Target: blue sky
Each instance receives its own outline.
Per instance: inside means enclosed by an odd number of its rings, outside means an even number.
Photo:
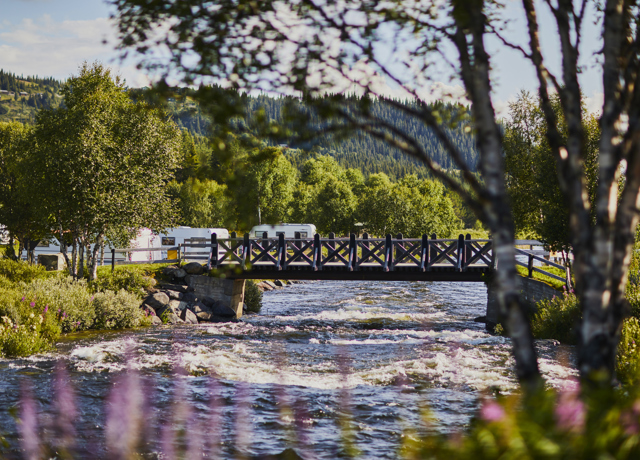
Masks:
[[[82,62],[99,60],[117,69],[131,87],[137,87],[149,84],[149,80],[143,72],[137,70],[133,62],[121,63],[115,50],[115,29],[108,17],[112,9],[102,0],[0,0],[0,68],[18,74],[48,76],[64,79],[75,73]],[[507,102],[513,99],[521,88],[534,92],[537,88],[533,71],[515,51],[503,51],[494,55],[494,101],[498,112],[505,113]],[[598,47],[597,36],[598,28],[589,21],[584,38],[583,63],[586,69],[581,78],[590,110],[599,110],[601,103],[601,76],[594,64],[593,51]],[[559,59],[554,31],[548,16],[541,10],[540,17],[543,29],[541,34],[543,49],[552,69],[558,67]],[[523,18],[520,14],[519,2],[507,0],[506,15],[512,17],[514,22],[510,27],[510,37],[524,42]],[[452,84],[445,81],[444,86]]]

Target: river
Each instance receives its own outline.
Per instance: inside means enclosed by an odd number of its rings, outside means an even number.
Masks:
[[[79,449],[101,458],[105,452],[106,400],[117,376],[126,368],[136,369],[143,378],[142,387],[148,401],[143,415],[150,427],[151,451],[176,449],[160,426],[172,415],[194,421],[186,430],[195,432],[197,423],[206,423],[206,433],[197,437],[204,440],[220,439],[222,451],[215,457],[234,458],[233,450],[236,445],[251,458],[283,452],[298,432],[305,458],[331,459],[341,456],[339,421],[350,418],[360,458],[397,458],[403,430],[410,428],[450,432],[463,429],[477,408],[478,397],[492,389],[509,392],[517,390],[508,338],[486,334],[483,324],[472,321],[486,312],[486,289],[482,283],[378,282],[347,282],[326,281],[306,283],[264,293],[262,313],[243,317],[243,322],[159,328],[70,336],[57,346],[57,351],[24,359],[0,360],[0,429],[12,446],[5,455],[17,455],[17,427],[9,412],[19,407],[18,396],[26,380],[33,387],[42,426],[51,423],[52,369],[60,358],[67,364],[80,415],[77,424]],[[558,386],[575,375],[571,349],[549,341],[539,341],[540,367],[549,385]],[[212,409],[209,394],[220,393],[219,420],[208,418]],[[434,418],[426,427],[420,413],[427,406]],[[284,408],[296,406],[295,413]],[[176,404],[176,399],[190,404]],[[209,375],[215,374],[217,385]]]

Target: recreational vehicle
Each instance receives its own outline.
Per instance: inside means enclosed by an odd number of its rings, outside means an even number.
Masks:
[[[183,226],[172,229],[164,234],[160,234],[161,243],[163,250],[163,257],[167,259],[176,259],[178,255],[177,252],[177,246],[184,243],[188,240],[193,243],[197,243],[206,244],[210,242],[212,233],[215,233],[219,239],[225,239],[229,238],[229,233],[227,229],[221,228],[194,228]],[[208,249],[202,248],[186,248],[186,255],[188,259],[188,253],[193,253],[198,252],[203,253],[208,252]],[[199,254],[200,257],[205,254]]]
[[[266,231],[268,238],[275,238],[284,233],[284,238],[295,238],[295,233],[299,232],[301,238],[313,238],[316,232],[316,227],[312,224],[304,224],[286,223],[288,224],[270,225],[261,225],[255,226],[250,230],[250,238],[262,238]]]
[[[139,229],[135,238],[131,239],[128,243],[128,248],[156,248],[159,250],[135,251],[124,253],[116,252],[116,261],[145,262],[162,259],[161,251],[160,238],[147,228]],[[36,257],[40,255],[53,254],[60,253],[61,251],[58,239],[51,238],[46,240],[42,240],[34,250]],[[110,260],[110,248],[105,247],[105,258]],[[69,246],[68,250],[69,254],[71,250]],[[92,244],[90,250],[94,249]]]

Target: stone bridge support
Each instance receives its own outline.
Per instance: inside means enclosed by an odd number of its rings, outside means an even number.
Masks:
[[[549,300],[556,296],[563,294],[546,283],[530,278],[519,276],[521,291],[521,298],[526,314],[533,315],[536,311],[536,303],[542,300]],[[486,323],[487,329],[491,331],[500,321],[498,299],[495,287],[491,281],[487,283],[487,300]]]
[[[199,299],[208,296],[228,307],[236,312],[236,318],[241,318],[243,311],[245,280],[240,278],[236,280],[210,277],[205,275],[199,276],[191,275],[188,285],[194,289],[194,293]]]

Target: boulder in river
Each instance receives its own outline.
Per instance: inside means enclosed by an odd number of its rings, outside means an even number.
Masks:
[[[169,307],[177,314],[187,308],[188,304],[187,302],[178,300],[171,300],[169,303]]]
[[[151,317],[151,321],[152,325],[162,325],[163,323],[162,321],[158,316],[154,315]]]
[[[170,301],[169,296],[163,292],[156,292],[156,293],[149,295],[143,302],[148,305],[155,310],[157,310],[162,307],[166,306]]]
[[[186,292],[181,300],[190,304],[195,302],[198,300],[196,296],[193,292]]]
[[[198,324],[198,318],[195,313],[194,313],[186,307],[181,313],[180,317],[185,323],[192,324]]]
[[[276,287],[284,287],[284,285],[282,281],[278,280],[274,280],[273,283]]]
[[[171,299],[180,300],[183,298],[184,294],[181,292],[176,291],[172,290],[166,290],[164,291],[170,298]]]
[[[193,275],[200,275],[204,272],[204,268],[200,263],[196,262],[190,262],[182,267],[184,271],[188,274]]]
[[[172,272],[172,275],[174,279],[183,279],[186,277],[187,273],[184,269],[180,268]]]

